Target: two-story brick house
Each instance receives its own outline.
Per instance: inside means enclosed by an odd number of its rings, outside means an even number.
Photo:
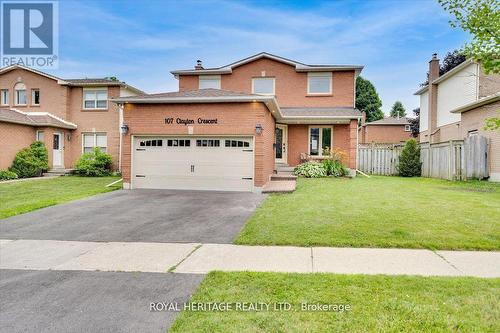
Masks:
[[[261,53],[222,67],[205,69],[199,61],[194,69],[171,71],[179,82],[179,92],[166,93],[113,99],[123,109],[124,125],[129,130],[124,134],[122,155],[124,184],[125,188],[157,188],[258,191],[268,182],[278,164],[296,166],[305,155],[310,159],[320,159],[336,148],[343,150],[347,156],[346,163],[349,168],[355,169],[357,159],[358,121],[362,115],[355,108],[355,81],[363,66],[309,65],[266,53]]]
[[[120,116],[118,107],[113,103],[108,102],[110,98],[144,93],[113,78],[84,79],[62,79],[34,69],[15,65],[0,69],[0,170],[6,169],[11,165],[16,153],[36,140],[44,141],[48,151],[50,169],[59,169],[72,168],[81,154],[97,146],[108,152],[113,157],[114,169],[119,169],[120,133]]]

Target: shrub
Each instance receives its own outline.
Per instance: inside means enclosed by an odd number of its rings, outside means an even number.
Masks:
[[[420,149],[415,139],[409,139],[406,143],[401,153],[399,160],[399,164],[397,168],[400,176],[405,177],[409,177],[420,176],[421,174]]]
[[[313,178],[326,177],[326,171],[322,164],[317,162],[311,161],[304,163],[297,166],[294,170],[294,174],[298,176],[301,176],[309,178]]]
[[[29,146],[23,149],[17,153],[14,160],[12,165],[9,170],[17,174],[18,178],[24,178],[40,176],[44,170],[48,170],[48,155],[47,150],[44,144],[40,141],[36,141]]]
[[[87,176],[96,177],[107,176],[111,174],[112,159],[110,155],[104,152],[97,147],[95,147],[92,152],[84,153],[78,160],[76,164],[76,173],[82,176]]]
[[[323,166],[327,175],[336,177],[340,177],[348,175],[348,171],[346,167],[342,164],[340,160],[328,159],[327,159],[323,161]]]
[[[3,180],[8,180],[17,179],[18,177],[16,173],[11,171],[5,170],[0,170],[0,181]]]

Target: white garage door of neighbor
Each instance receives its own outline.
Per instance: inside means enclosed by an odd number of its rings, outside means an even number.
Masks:
[[[208,137],[187,138],[183,137],[135,137],[134,141],[132,187],[137,188],[209,190],[238,191],[253,191],[253,146],[251,137]]]

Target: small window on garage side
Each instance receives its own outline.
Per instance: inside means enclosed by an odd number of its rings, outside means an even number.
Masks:
[[[225,140],[225,147],[249,147],[249,143],[250,144],[248,141],[238,140]]]
[[[410,125],[405,125],[405,130],[406,132],[410,132],[411,130],[411,129]]]
[[[197,139],[196,142],[196,146],[199,147],[220,147],[220,140],[216,139]]]

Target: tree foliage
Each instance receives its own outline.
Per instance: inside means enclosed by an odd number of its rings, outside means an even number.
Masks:
[[[396,101],[392,107],[390,112],[390,116],[395,118],[398,117],[405,117],[406,115],[406,111],[401,101]]]
[[[408,120],[410,124],[411,131],[414,138],[418,137],[420,130],[419,131],[420,115],[420,108],[417,108],[413,110],[413,114],[415,115],[415,118],[409,118]]]
[[[94,147],[92,151],[85,153],[80,157],[76,163],[76,173],[82,176],[97,177],[107,176],[111,174],[112,159],[111,155],[104,152],[98,147]]]
[[[368,80],[360,76],[356,80],[356,108],[362,112],[364,111],[366,114],[366,121],[369,122],[381,119],[385,116],[384,115],[381,109],[382,103],[376,90],[372,83]]]
[[[406,143],[402,151],[399,159],[399,163],[397,168],[400,176],[405,177],[409,177],[420,176],[421,174],[420,149],[416,140],[414,139],[409,139]]]
[[[491,118],[487,118],[486,120],[486,124],[484,128],[487,130],[495,130],[500,131],[500,117],[493,117]]]
[[[497,0],[438,0],[441,6],[455,18],[450,21],[451,26],[460,28],[472,36],[472,41],[464,46],[463,51],[466,55],[481,63],[486,73],[500,73],[500,2]]]

